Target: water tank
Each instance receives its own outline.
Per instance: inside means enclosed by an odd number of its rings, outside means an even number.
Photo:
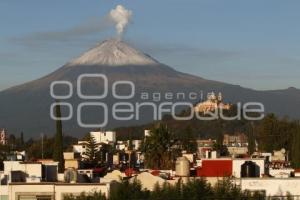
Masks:
[[[256,169],[257,165],[254,162],[250,161],[246,161],[245,163],[241,165],[241,177],[257,177]]]
[[[26,174],[22,171],[11,171],[11,178],[10,176],[11,180],[9,181],[14,182],[25,182],[26,180]]]
[[[57,180],[57,175],[58,169],[57,165],[42,165],[42,177],[43,181],[50,182],[56,182]]]
[[[65,182],[70,183],[76,183],[77,181],[77,171],[73,168],[67,168],[64,173],[64,178]]]
[[[189,160],[185,157],[178,157],[176,161],[175,172],[176,170],[176,176],[186,177],[190,176],[190,168],[189,164],[190,166]]]

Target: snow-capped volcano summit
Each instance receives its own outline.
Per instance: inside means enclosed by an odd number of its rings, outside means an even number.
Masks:
[[[131,65],[148,65],[159,64],[156,60],[147,55],[142,52],[131,47],[123,41],[115,39],[111,39],[103,42],[99,44],[95,47],[84,53],[67,64],[67,66],[88,65],[101,65],[110,66]]]

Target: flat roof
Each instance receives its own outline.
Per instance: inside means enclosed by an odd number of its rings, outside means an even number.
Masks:
[[[72,186],[77,185],[81,186],[80,185],[84,186],[89,185],[108,185],[105,183],[71,183],[55,182],[41,182],[35,183],[19,182],[15,182],[13,183],[9,183],[9,185],[68,185]]]
[[[249,161],[254,160],[265,160],[265,158],[232,158],[232,160],[245,160]]]
[[[203,158],[199,160],[232,160],[232,158],[228,157],[220,157],[218,158]]]

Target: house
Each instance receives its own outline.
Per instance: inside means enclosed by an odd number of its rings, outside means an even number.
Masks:
[[[84,158],[86,157],[86,152],[88,143],[85,141],[78,141],[78,143],[74,145],[73,146],[73,152],[76,153],[80,154],[81,157]]]
[[[196,175],[202,177],[228,177],[232,176],[233,170],[233,164],[232,159],[228,158],[221,158],[217,159],[202,159],[201,166],[196,169]]]
[[[213,149],[213,147],[216,142],[216,140],[208,139],[204,140],[196,140],[198,151],[197,153],[199,158],[206,158],[206,152],[214,150]]]
[[[248,140],[247,136],[243,133],[238,133],[233,135],[225,134],[224,133],[223,144],[224,145],[228,147],[241,147],[248,146]]]
[[[242,176],[241,174],[242,170],[242,165],[249,161],[255,165],[255,177],[262,177],[265,173],[265,159],[263,158],[252,158],[246,159],[228,158],[224,158],[220,157],[222,158],[203,159],[201,160],[200,165],[196,170],[196,175],[202,177],[230,177],[241,178]]]
[[[105,184],[97,182],[89,183],[91,182],[83,182],[78,178],[83,174],[90,174],[91,177],[93,170],[78,171],[72,168],[65,171],[65,174],[58,174],[57,170],[58,163],[50,160],[41,160],[41,162],[31,162],[9,161],[4,161],[4,171],[0,173],[0,199],[10,200],[21,199],[26,199],[63,200],[65,195],[78,195],[83,192],[87,193],[92,192],[102,192],[107,198],[110,190],[110,184]],[[68,152],[65,156],[67,158],[73,158]],[[58,178],[58,175],[64,175],[63,179]]]
[[[101,143],[110,144],[114,144],[116,141],[116,132],[114,131],[92,131],[94,132],[90,132],[90,136],[92,136],[95,140],[95,141],[97,144]]]
[[[106,144],[115,145],[116,141],[116,132],[112,131],[103,131],[105,132],[99,131],[92,131],[94,132],[90,132],[90,136],[94,138],[96,144],[98,149],[99,150],[103,144]],[[73,152],[75,153],[79,153],[81,157],[85,159],[86,157],[87,159],[86,154],[88,143],[88,141],[78,141],[78,143],[74,145],[73,146]]]

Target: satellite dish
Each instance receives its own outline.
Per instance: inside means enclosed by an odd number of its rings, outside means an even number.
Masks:
[[[64,178],[65,182],[70,183],[76,183],[77,181],[77,171],[73,168],[69,168],[65,170],[64,174]]]

